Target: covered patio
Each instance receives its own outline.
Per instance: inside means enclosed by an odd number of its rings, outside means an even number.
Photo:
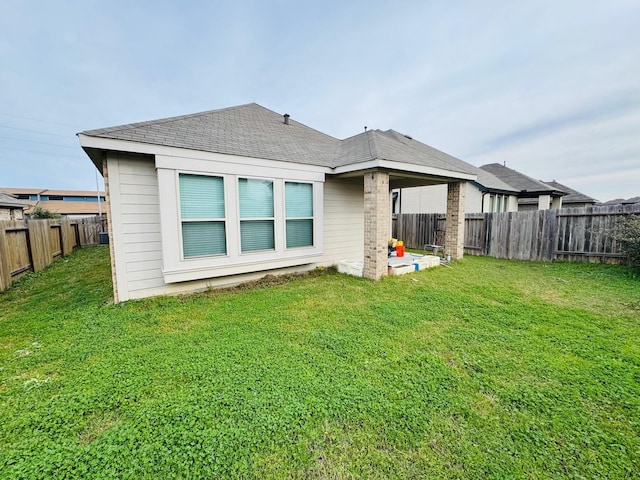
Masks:
[[[445,255],[450,255],[452,260],[461,259],[463,255],[465,204],[465,182],[474,179],[475,175],[464,172],[446,171],[440,175],[403,170],[395,168],[375,168],[364,171],[351,171],[338,175],[343,178],[363,179],[364,187],[364,243],[363,276],[376,281],[387,275],[389,266],[388,245],[392,235],[391,194],[392,190],[399,188],[446,184],[448,189],[447,198],[447,219],[444,250]]]

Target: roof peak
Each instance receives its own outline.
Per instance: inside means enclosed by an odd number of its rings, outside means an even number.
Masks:
[[[254,102],[237,106],[100,129],[81,132],[82,136],[92,137],[209,152],[335,168],[378,159],[425,166],[467,174],[475,174],[475,168],[463,161],[393,130],[368,129],[344,140],[338,139],[307,126],[290,118],[288,123],[282,115]],[[96,163],[99,157],[92,157]]]

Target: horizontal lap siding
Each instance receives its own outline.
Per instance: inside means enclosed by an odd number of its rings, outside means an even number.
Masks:
[[[350,260],[363,261],[364,255],[364,206],[363,185],[355,184],[329,179],[324,183],[324,249],[323,264],[328,265],[336,264],[341,260]]]
[[[140,297],[138,290],[142,290],[161,287],[164,283],[162,272],[162,250],[157,177],[153,161],[121,156],[119,160],[119,181],[120,195],[119,199],[121,216],[122,239],[127,287],[130,298]]]
[[[122,264],[127,288],[126,298],[140,298],[160,294],[172,294],[206,288],[231,285],[264,276],[266,272],[261,272],[175,284],[165,284],[162,273],[163,263],[157,179],[155,168],[152,161],[127,157],[121,154],[118,158],[119,214]],[[363,196],[363,186],[330,179],[324,183],[323,220],[323,237],[324,253],[321,265],[332,265],[343,259],[363,260],[364,207]],[[279,269],[280,273],[308,270],[314,265],[302,265],[297,267]]]

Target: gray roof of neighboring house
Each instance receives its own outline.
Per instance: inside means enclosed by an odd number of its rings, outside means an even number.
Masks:
[[[26,208],[29,206],[27,203],[16,198],[13,195],[0,191],[0,207],[21,208]]]
[[[519,193],[519,190],[509,185],[491,173],[487,171],[477,167],[477,178],[476,183],[479,184],[487,190],[489,191],[512,192],[515,194]]]
[[[493,174],[501,180],[519,191],[521,195],[532,194],[549,194],[562,195],[562,192],[540,181],[534,179],[517,171],[497,163],[480,166],[479,168]]]
[[[552,187],[557,190],[565,192],[567,195],[564,196],[562,200],[563,204],[566,203],[590,203],[594,204],[599,202],[597,200],[580,192],[573,189],[554,180],[555,181],[545,181],[542,182]]]
[[[129,141],[204,151],[335,168],[341,166],[356,164],[376,159],[382,159],[443,169],[468,174],[475,174],[475,167],[461,160],[393,131],[370,130],[344,140],[340,140],[306,126],[290,118],[288,125],[284,123],[283,116],[255,103],[169,118],[81,132],[87,136]]]
[[[603,205],[610,205],[627,204],[631,204],[640,203],[640,196],[636,196],[628,199],[624,199],[620,198],[611,200],[603,203]]]

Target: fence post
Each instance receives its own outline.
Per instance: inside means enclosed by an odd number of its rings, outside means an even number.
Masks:
[[[73,240],[71,235],[73,229],[69,220],[61,220],[62,247],[62,255],[65,256],[72,252],[73,248]]]
[[[548,225],[549,233],[550,244],[549,246],[548,257],[550,261],[554,261],[558,259],[556,253],[558,238],[558,229],[557,229],[559,209],[553,209],[549,211],[553,212],[549,217],[549,227]]]
[[[5,290],[10,285],[11,281],[11,272],[9,271],[8,258],[8,254],[6,242],[6,236],[5,227],[0,221],[0,291]]]

